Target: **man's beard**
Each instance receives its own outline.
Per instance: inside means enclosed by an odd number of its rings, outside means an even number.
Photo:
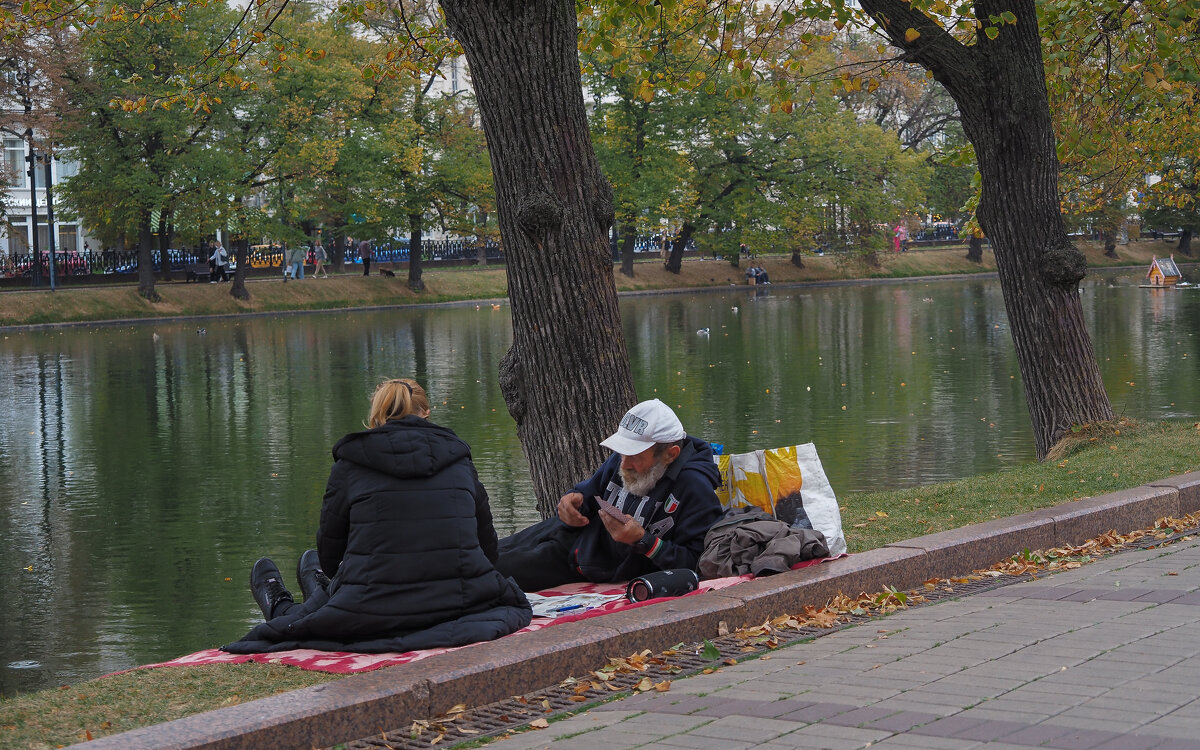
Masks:
[[[624,488],[632,494],[646,497],[664,475],[668,467],[666,462],[657,462],[644,473],[639,473],[632,470],[622,468],[620,471]]]

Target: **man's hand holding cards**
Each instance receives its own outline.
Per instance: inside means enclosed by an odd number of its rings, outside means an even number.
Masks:
[[[637,520],[623,512],[613,504],[602,499],[597,496],[593,496],[600,510],[598,517],[614,540],[626,544],[632,544],[640,540],[644,534],[644,530]]]
[[[630,517],[610,502],[603,499],[599,496],[594,496],[594,499],[598,506],[601,513],[606,515],[623,525],[629,521]]]

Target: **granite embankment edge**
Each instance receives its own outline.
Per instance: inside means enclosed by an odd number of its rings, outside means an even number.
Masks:
[[[539,630],[324,684],[94,740],[88,748],[237,750],[322,747],[386,731],[444,712],[457,704],[482,705],[553,685],[606,664],[609,656],[623,656],[645,649],[662,650],[680,642],[694,642],[714,637],[721,621],[732,627],[760,623],[770,617],[825,603],[837,593],[875,592],[889,586],[903,590],[917,587],[930,577],[950,577],[989,566],[1024,550],[1079,543],[1111,530],[1123,533],[1152,526],[1158,518],[1200,512],[1200,471],[1129,489],[892,544],[822,565],[747,582],[731,588]]]

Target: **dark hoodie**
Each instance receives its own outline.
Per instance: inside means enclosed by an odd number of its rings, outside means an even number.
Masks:
[[[571,562],[589,580],[595,582],[625,581],[653,571],[685,568],[695,570],[704,548],[704,538],[711,525],[721,518],[722,508],[715,492],[721,478],[710,445],[701,439],[689,436],[679,454],[646,498],[623,494],[619,454],[612,454],[591,478],[576,485],[573,490],[583,494],[584,502],[581,511],[590,521],[583,527],[571,555]],[[598,507],[593,498],[598,495],[611,502],[628,514],[642,517],[642,526],[656,539],[643,553],[614,540],[597,517]]]
[[[343,437],[333,448],[334,463],[324,496],[317,546],[322,567],[331,579],[327,595],[317,594],[300,606],[251,630],[242,640],[223,648],[236,654],[307,648],[372,653],[458,646],[508,635],[531,622],[530,606],[518,587],[494,569],[496,539],[486,493],[477,477],[468,446],[450,430],[413,415]]]

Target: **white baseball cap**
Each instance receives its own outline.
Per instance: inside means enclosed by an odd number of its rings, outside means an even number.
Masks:
[[[670,443],[686,438],[686,433],[680,421],[672,409],[658,399],[653,399],[636,404],[624,415],[616,432],[600,443],[601,445],[621,455],[630,456],[639,454],[658,443]]]

